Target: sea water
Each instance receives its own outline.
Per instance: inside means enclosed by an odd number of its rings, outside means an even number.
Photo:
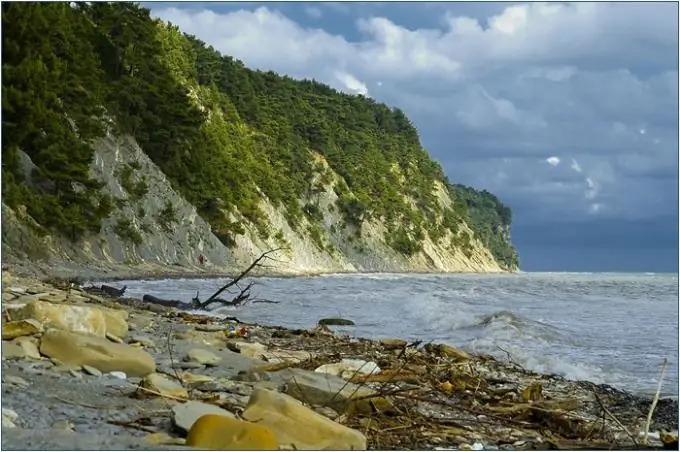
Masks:
[[[296,328],[310,328],[322,317],[341,317],[353,320],[357,326],[343,328],[343,332],[360,337],[375,338],[395,337],[404,339],[443,342],[477,353],[486,353],[505,359],[509,356],[517,363],[536,372],[559,374],[569,378],[607,384],[639,394],[652,394],[656,391],[663,358],[669,359],[661,396],[678,397],[678,274],[532,273],[496,275],[458,274],[349,274],[286,278],[257,278],[252,290],[253,297],[280,302],[276,304],[254,303],[236,308],[220,308],[212,313],[239,317],[242,321]],[[151,281],[123,281],[116,284],[128,286],[126,296],[152,295],[190,302],[199,290],[204,300],[228,280],[214,279],[167,279]]]

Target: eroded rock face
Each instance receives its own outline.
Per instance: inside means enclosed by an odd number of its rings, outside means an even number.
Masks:
[[[155,372],[156,366],[153,357],[145,351],[138,348],[131,347],[125,344],[114,343],[104,338],[57,329],[48,329],[43,336],[40,345],[40,352],[48,357],[57,359],[64,363],[79,366],[86,365],[91,366],[103,372],[123,371],[127,376],[142,377]]]
[[[363,450],[367,448],[366,438],[361,432],[348,428],[321,415],[304,406],[297,400],[287,395],[261,388],[254,389],[242,418],[267,427],[273,431],[281,447],[292,448],[299,450]]]
[[[78,333],[89,334],[102,337],[109,333],[119,337],[124,337],[128,331],[127,319],[128,315],[127,311],[110,309],[100,307],[59,304],[37,300],[26,304],[22,309],[12,310],[12,317],[17,320],[28,319],[34,319],[40,322],[47,328],[56,328]]]

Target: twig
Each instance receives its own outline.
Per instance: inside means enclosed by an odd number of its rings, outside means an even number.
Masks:
[[[638,447],[637,441],[634,436],[626,426],[620,422],[612,412],[604,406],[604,405],[601,399],[597,393],[595,386],[591,384],[591,389],[600,407],[617,425],[623,429],[625,433],[629,436],[636,448]]]
[[[653,413],[658,402],[660,396],[660,392],[662,387],[664,375],[668,364],[668,359],[664,358],[661,371],[659,380],[656,392],[649,410],[645,427],[644,433],[643,444],[647,446],[648,440],[649,429],[651,424]]]
[[[497,348],[506,354],[508,359],[510,363],[518,367],[522,370],[526,372],[526,369],[521,365],[514,360],[509,352],[501,347],[497,345],[496,346]]]
[[[140,385],[136,387],[136,389],[148,393],[165,398],[182,402],[186,402],[188,400],[187,399],[179,397],[169,395],[158,392],[144,387]]]
[[[186,388],[186,384],[183,378],[182,379],[177,370],[173,356],[173,348],[172,337],[174,333],[174,329],[171,323],[170,330],[167,335],[166,344],[168,351],[171,367],[173,371],[174,375],[181,385]]]

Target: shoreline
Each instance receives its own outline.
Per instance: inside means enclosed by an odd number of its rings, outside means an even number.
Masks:
[[[129,264],[121,263],[76,263],[67,261],[33,262],[12,260],[8,262],[3,262],[3,269],[8,269],[18,275],[38,278],[42,281],[55,280],[74,280],[80,283],[91,281],[109,282],[127,280],[197,279],[209,279],[232,278],[239,274],[243,268],[214,267],[202,268],[195,266],[164,265],[156,263]],[[267,271],[255,268],[248,276],[254,278],[282,278],[315,277],[334,275],[409,274],[416,275],[429,274],[440,275],[463,274],[496,275],[509,275],[520,274],[522,270],[512,271],[488,272],[446,272],[430,270],[392,271],[345,271],[341,270],[327,271],[283,271],[279,270]]]
[[[564,449],[605,448],[641,449],[642,440],[635,433],[635,443],[626,432],[641,432],[651,400],[612,387],[531,372],[513,363],[486,356],[476,356],[446,345],[411,346],[399,339],[374,340],[341,336],[316,325],[304,330],[240,323],[250,333],[248,338],[227,338],[228,324],[213,317],[184,313],[134,300],[95,296],[77,289],[65,293],[53,285],[3,272],[3,304],[6,311],[9,306],[37,300],[60,307],[74,305],[95,310],[114,310],[126,313],[125,332],[118,332],[124,350],[137,349],[151,355],[157,376],[175,391],[164,395],[140,394],[139,386],[145,379],[129,376],[124,380],[105,375],[90,375],[83,367],[61,363],[45,356],[44,332],[19,339],[40,342],[40,357],[4,359],[13,344],[3,340],[3,426],[6,408],[16,413],[15,428],[3,428],[3,449],[80,448],[120,448],[132,441],[138,449],[182,449],[185,434],[177,430],[177,411],[187,399],[225,409],[231,415],[254,409],[253,394],[266,389],[290,401],[296,398],[340,432],[363,440],[369,449],[389,449],[518,450],[553,447]],[[665,431],[677,430],[678,402],[662,398],[654,410],[649,447],[660,450]],[[342,395],[345,405],[327,404],[329,381],[371,392],[369,405],[351,395]],[[212,365],[199,365],[187,357],[197,348],[216,360]],[[380,371],[362,375],[347,370],[356,362],[371,363]],[[184,397],[174,397],[183,390],[176,380],[177,374],[190,390]],[[112,419],[108,407],[112,405],[126,407]],[[47,434],[66,427],[67,436]],[[298,427],[308,432],[320,427],[313,424]],[[618,421],[604,415],[604,406]],[[347,444],[334,443],[334,447],[349,449]],[[162,408],[163,414],[147,415]],[[300,385],[300,395],[291,389]],[[344,394],[339,388],[332,397]],[[277,410],[273,405],[262,413]],[[269,426],[276,432],[276,422]]]

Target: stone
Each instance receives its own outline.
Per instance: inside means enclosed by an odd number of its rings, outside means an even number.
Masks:
[[[104,337],[107,332],[123,338],[128,330],[127,322],[128,312],[123,310],[117,310],[88,306],[80,306],[64,304],[58,304],[37,300],[27,304],[23,308],[12,311],[12,318],[17,320],[26,319],[34,319],[40,322],[47,328],[56,328],[78,333],[84,333]]]
[[[444,344],[428,344],[424,347],[427,352],[432,352],[440,356],[451,358],[455,361],[466,361],[472,358],[469,354],[462,350],[457,349],[451,346]]]
[[[2,357],[5,359],[29,359],[40,360],[41,356],[38,347],[33,339],[29,337],[18,337],[11,341],[3,341],[2,346]]]
[[[199,418],[205,415],[211,414],[230,417],[234,417],[233,414],[217,406],[197,401],[190,401],[175,405],[172,410],[173,414],[173,422],[177,428],[184,432],[188,432]]]
[[[40,352],[51,358],[56,358],[65,363],[79,366],[89,365],[103,372],[122,371],[127,375],[142,377],[154,372],[156,368],[155,362],[152,356],[144,350],[134,348],[124,344],[113,343],[105,338],[82,334],[56,329],[49,329],[43,335],[40,346]]]
[[[67,420],[57,420],[50,425],[52,429],[65,431],[74,432],[75,430],[75,426],[74,424]]]
[[[56,366],[52,369],[53,372],[58,373],[72,373],[70,372],[75,371],[80,370],[81,366],[69,364],[64,364]]]
[[[325,364],[315,369],[315,372],[328,374],[343,377],[341,378],[349,379],[356,375],[368,375],[377,373],[381,370],[375,362],[355,359],[344,359],[340,362],[336,363]]]
[[[234,341],[227,341],[227,348],[232,351],[239,353],[244,356],[251,358],[262,359],[267,352],[267,348],[262,344],[256,342]]]
[[[225,326],[217,324],[206,324],[204,325],[197,325],[194,327],[197,331],[208,332],[220,332],[226,330]]]
[[[310,360],[315,356],[311,353],[306,351],[286,350],[279,350],[275,351],[269,351],[264,354],[264,357],[267,362],[271,364],[286,363],[291,363],[295,364]]]
[[[141,383],[142,387],[148,390],[153,391],[161,395],[175,398],[188,399],[188,391],[180,384],[171,380],[160,374],[156,373],[152,373],[144,377]]]
[[[405,347],[408,343],[406,340],[400,339],[384,339],[380,340],[380,342],[384,347],[389,348],[401,348]]]
[[[311,405],[317,405],[328,406],[341,413],[348,411],[355,412],[364,412],[370,409],[371,404],[378,405],[380,410],[387,411],[391,406],[386,399],[377,396],[377,392],[368,388],[347,382],[341,378],[327,374],[311,372],[299,369],[288,369],[290,376],[286,383],[286,394]]]
[[[361,432],[348,428],[325,417],[304,406],[297,400],[284,394],[260,388],[255,388],[242,415],[243,418],[269,428],[275,434],[279,444],[283,447],[301,450],[367,450],[366,438]]]
[[[144,440],[150,444],[157,445],[178,445],[182,446],[185,445],[186,441],[184,438],[171,437],[168,433],[164,432],[159,432],[157,433],[151,433],[144,437]]]
[[[43,328],[41,323],[34,319],[22,319],[5,323],[2,326],[2,340],[9,340],[24,336],[29,336],[40,333],[42,332]]]
[[[83,365],[82,368],[83,371],[88,374],[97,377],[102,377],[103,373],[99,370],[91,366],[87,365]]]
[[[198,362],[188,361],[184,361],[182,362],[176,363],[176,366],[180,368],[185,370],[188,369],[202,369],[206,366],[203,364]]]
[[[155,342],[149,337],[144,335],[133,335],[130,342],[134,342],[139,343],[143,346],[149,348],[155,348],[156,346]]]
[[[13,410],[6,408],[2,408],[2,428],[15,428],[18,426],[14,423],[18,420],[18,414]]]
[[[21,377],[12,375],[4,375],[3,378],[3,382],[9,384],[14,385],[20,388],[26,388],[30,386],[30,383]]]
[[[208,382],[212,382],[215,378],[205,375],[197,374],[186,372],[180,374],[181,379],[189,386],[193,386]]]
[[[352,321],[347,319],[337,318],[323,318],[318,321],[319,326],[320,325],[333,326],[353,326],[356,324]]]
[[[258,423],[248,422],[229,417],[212,414],[202,416],[196,421],[187,435],[186,445],[192,447],[211,450],[278,450],[279,446],[275,434],[268,428]]]
[[[111,371],[113,372],[109,372],[105,375],[115,378],[123,380],[125,380],[127,379],[127,375],[123,372],[119,371]]]
[[[191,349],[187,354],[184,361],[190,362],[194,362],[202,364],[208,366],[213,366],[218,365],[222,358],[209,351],[202,349]]]
[[[123,339],[109,332],[106,332],[105,337],[108,339],[113,342],[120,343],[124,343]]]

